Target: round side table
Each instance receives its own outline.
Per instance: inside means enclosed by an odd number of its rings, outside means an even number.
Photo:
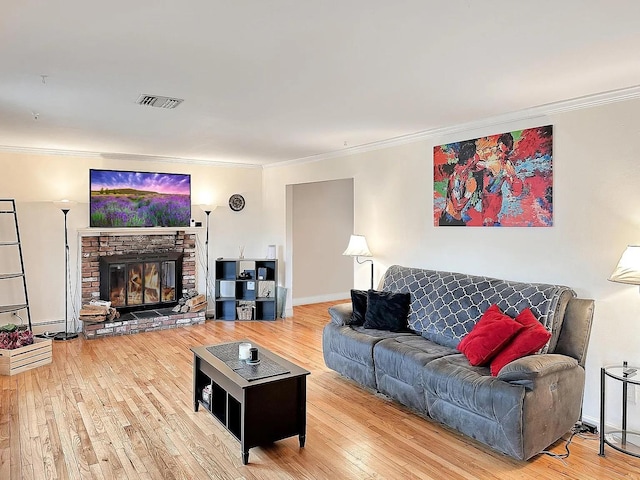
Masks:
[[[623,453],[640,458],[640,433],[627,430],[627,404],[628,400],[627,395],[629,384],[640,387],[640,367],[633,367],[628,365],[626,361],[621,365],[608,366],[601,368],[601,390],[600,413],[600,446],[599,455],[604,456],[605,444]],[[606,381],[607,377],[614,380],[622,382],[622,425],[620,430],[610,430],[605,433],[605,404],[606,400],[605,395]]]

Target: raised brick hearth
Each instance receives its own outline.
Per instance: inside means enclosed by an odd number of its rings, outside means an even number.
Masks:
[[[83,332],[86,338],[93,338],[117,335],[124,335],[158,330],[162,330],[204,323],[205,319],[205,312],[174,313],[170,308],[155,310],[149,310],[138,312],[132,312],[124,314],[119,318],[113,321],[94,324],[85,324],[83,327]]]
[[[178,292],[180,296],[190,289],[194,289],[196,284],[196,235],[182,231],[169,233],[163,232],[139,235],[102,232],[86,234],[82,237],[81,250],[82,305],[87,304],[92,300],[100,298],[100,283],[99,260],[102,256],[176,252],[183,254],[182,265],[182,292]],[[170,308],[124,313],[120,318],[113,321],[93,324],[83,322],[82,331],[86,338],[94,338],[106,336],[121,335],[180,327],[204,323],[205,319],[205,312],[173,313]]]

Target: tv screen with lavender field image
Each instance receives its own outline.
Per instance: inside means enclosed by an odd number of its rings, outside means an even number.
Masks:
[[[190,174],[174,174],[90,169],[90,227],[186,227],[190,226],[191,208]]]

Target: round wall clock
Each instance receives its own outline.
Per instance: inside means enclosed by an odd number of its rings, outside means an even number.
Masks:
[[[229,206],[232,210],[237,212],[242,210],[245,206],[245,200],[243,196],[239,194],[233,194],[229,199]]]

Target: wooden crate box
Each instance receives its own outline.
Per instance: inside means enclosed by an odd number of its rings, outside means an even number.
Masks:
[[[52,362],[52,339],[46,339],[34,338],[34,344],[11,350],[0,349],[0,375],[12,375],[20,373],[36,367],[48,364]]]

